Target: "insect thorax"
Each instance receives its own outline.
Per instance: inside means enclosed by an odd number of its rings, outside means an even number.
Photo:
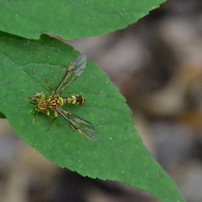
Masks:
[[[56,109],[58,107],[63,105],[64,104],[63,99],[64,98],[58,97],[54,97],[50,96],[48,100],[50,110],[51,109]]]

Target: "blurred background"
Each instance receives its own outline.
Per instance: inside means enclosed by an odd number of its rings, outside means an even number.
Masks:
[[[107,35],[71,41],[65,41],[79,51],[86,54],[89,59],[97,64],[110,78],[127,100],[128,105],[132,110],[137,129],[145,144],[156,159],[169,174],[176,183],[188,202],[202,202],[202,90],[202,0],[169,0],[157,9],[152,11],[145,17],[124,29]],[[0,120],[0,202],[108,202],[161,202],[148,193],[118,182],[95,180],[83,177],[76,173],[58,167],[48,161],[35,150],[31,148],[22,140],[16,136],[6,120]]]

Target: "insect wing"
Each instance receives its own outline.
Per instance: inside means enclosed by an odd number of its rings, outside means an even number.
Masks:
[[[85,136],[88,139],[92,141],[96,141],[98,140],[98,136],[93,125],[90,123],[82,119],[75,115],[68,112],[62,108],[61,107],[57,107],[56,110],[63,118],[69,122],[71,126],[81,134]]]
[[[53,94],[53,96],[60,96],[65,90],[68,87],[79,77],[81,76],[86,66],[86,57],[83,53],[83,55],[81,55],[77,58],[75,60],[66,70],[66,71],[61,81],[57,87]]]

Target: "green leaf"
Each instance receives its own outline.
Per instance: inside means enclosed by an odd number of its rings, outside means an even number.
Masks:
[[[86,103],[79,106],[71,105],[63,106],[66,110],[92,123],[95,127],[99,135],[99,140],[95,142],[90,141],[78,133],[73,131],[61,116],[53,123],[49,131],[46,130],[53,117],[42,113],[37,113],[35,124],[32,124],[34,106],[24,100],[31,97],[37,92],[44,92],[48,97],[51,93],[46,84],[46,78],[50,86],[54,89],[60,81],[63,75],[63,68],[70,65],[79,54],[71,47],[44,34],[39,41],[27,40],[0,32],[0,80],[1,90],[0,97],[1,101],[0,110],[5,114],[16,133],[26,141],[30,145],[35,148],[48,159],[62,167],[66,167],[72,171],[76,171],[84,176],[103,179],[116,180],[148,191],[157,197],[169,202],[183,202],[184,200],[174,183],[153,158],[143,144],[135,129],[130,110],[125,103],[125,99],[112,84],[108,77],[95,66],[92,62],[88,61],[86,69],[83,75],[76,80],[63,94],[64,97],[77,94],[83,95],[86,99]]]
[[[150,10],[158,7],[160,3],[162,3],[166,0],[151,0],[141,1],[129,0],[125,1],[103,0],[102,1],[92,0],[85,1],[81,0],[59,0],[55,1],[51,0],[29,1],[23,0],[10,0],[8,1],[2,0],[0,6],[0,17],[1,21],[0,26],[0,30],[27,38],[31,38],[38,39],[41,33],[52,34],[58,35],[66,39],[82,38],[106,34],[115,30],[124,28],[135,22],[140,18],[147,14]]]

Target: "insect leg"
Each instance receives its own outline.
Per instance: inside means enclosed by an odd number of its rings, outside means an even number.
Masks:
[[[35,122],[36,115],[38,111],[36,110],[32,120],[32,124],[36,123]]]
[[[49,124],[49,125],[46,131],[49,131],[53,122],[58,118],[56,116]]]
[[[33,105],[36,105],[36,103],[32,102],[28,99],[25,99],[27,102]]]
[[[54,114],[55,118],[51,121],[47,129],[47,131],[49,131],[52,124],[58,117],[58,114],[56,110],[54,110]],[[47,115],[49,115],[48,113]]]

